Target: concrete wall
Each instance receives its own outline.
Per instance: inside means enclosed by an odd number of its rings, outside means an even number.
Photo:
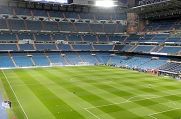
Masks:
[[[80,4],[81,4],[85,5],[86,3],[86,5],[90,3],[94,3],[96,1],[94,0],[73,0],[73,3]]]
[[[128,6],[131,7],[135,6],[135,2],[137,1],[134,0],[128,0]]]
[[[8,5],[8,1],[10,0],[0,0],[0,6],[3,5]]]

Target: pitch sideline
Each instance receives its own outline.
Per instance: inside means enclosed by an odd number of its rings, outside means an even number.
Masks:
[[[26,118],[27,119],[29,119],[27,115],[20,102],[16,94],[9,81],[6,75],[3,70],[1,70],[5,78],[8,83],[8,84],[10,87],[16,99],[22,110]]]

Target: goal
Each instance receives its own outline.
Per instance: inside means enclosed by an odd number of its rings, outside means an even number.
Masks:
[[[78,62],[78,65],[83,66],[90,65],[89,62]]]
[[[63,66],[63,64],[61,63],[50,63],[50,66]]]

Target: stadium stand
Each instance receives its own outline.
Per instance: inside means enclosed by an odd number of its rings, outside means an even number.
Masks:
[[[18,40],[25,40],[29,39],[30,40],[34,40],[33,35],[34,34],[26,32],[22,32],[17,34],[18,36]]]
[[[72,50],[70,45],[68,44],[59,44],[57,45],[59,49],[59,50],[64,51],[71,51]]]
[[[0,63],[1,61],[0,66],[2,68],[8,68],[15,67],[15,66],[10,56],[8,55],[10,54],[5,53],[1,53],[0,58]]]
[[[89,51],[93,50],[91,45],[87,44],[82,44],[84,45],[80,44],[75,44],[77,45],[72,45],[73,49],[76,50],[85,51]]]
[[[50,65],[50,61],[48,60],[47,56],[44,55],[46,54],[40,53],[31,53],[32,57],[33,60],[36,66],[49,66]]]
[[[33,64],[31,60],[31,57],[28,57],[26,53],[13,53],[12,56],[14,60],[17,67],[28,67],[33,66]]]
[[[91,42],[97,42],[97,38],[96,35],[90,34],[85,34],[81,37],[83,37],[84,41]]]
[[[7,110],[2,107],[2,110],[7,111],[7,117],[14,119],[58,119],[62,118],[67,119],[113,119],[117,119],[121,118],[126,119],[181,119],[181,109],[179,104],[181,104],[180,81],[170,79],[181,79],[181,0],[112,0],[113,6],[109,8],[106,4],[103,6],[95,5],[99,0],[5,0],[0,0],[0,78],[0,96],[4,100],[12,101],[12,108]],[[58,2],[67,1],[73,3],[63,4]],[[4,1],[9,5],[1,6]],[[108,0],[104,1],[99,2],[112,2]],[[0,112],[0,119],[3,118]]]
[[[57,50],[57,49],[55,45],[56,44],[36,44],[35,47],[36,45],[36,50],[40,51],[43,50],[41,51],[45,51],[48,50],[46,51],[53,50]]]
[[[177,74],[181,73],[181,64],[177,62],[169,62],[159,68],[160,71],[163,72],[170,73]]]
[[[68,36],[67,34],[68,41],[74,41],[74,42],[78,41],[82,41],[81,35],[77,34],[69,34]]]
[[[0,41],[13,41],[17,40],[15,33],[7,32],[1,32],[0,35]]]
[[[35,50],[33,44],[19,44],[19,47],[21,51],[31,51]]]
[[[121,23],[128,18],[125,13],[99,13],[69,12],[61,12],[49,10],[43,10],[8,7],[0,7],[0,15],[6,14],[10,16],[6,18],[0,18],[0,52],[6,52],[0,56],[1,60],[7,59],[7,63],[1,64],[0,68],[13,67],[25,67],[59,65],[63,66],[68,65],[78,65],[81,63],[86,63],[90,65],[103,64],[115,65],[119,67],[125,67],[133,69],[137,69],[146,71],[159,69],[161,71],[170,71],[179,73],[179,65],[177,70],[169,70],[169,66],[171,69],[176,65],[170,65],[167,62],[168,59],[159,59],[166,55],[173,56],[181,54],[181,48],[180,44],[181,40],[181,35],[167,32],[159,32],[162,31],[167,31],[175,29],[176,30],[181,29],[181,23],[179,19],[174,20],[156,21],[149,21],[144,28],[144,34],[140,33],[130,35],[125,32],[127,28],[126,24]],[[158,55],[159,53],[158,59],[153,59],[151,54]],[[125,53],[133,53],[133,55],[123,54]],[[116,53],[124,53],[120,55]],[[151,56],[145,56],[145,54],[149,55]],[[134,54],[138,54],[140,56],[135,55]]]
[[[80,56],[83,62],[86,62],[90,65],[98,64],[98,62],[95,57],[96,56],[91,55],[93,54],[87,53],[79,53]]]
[[[64,59],[61,55],[60,53],[46,53],[46,54],[50,60],[51,64],[57,66],[55,65],[59,66],[57,65],[61,66],[59,65],[65,66],[63,65],[68,65]]]
[[[104,45],[97,44],[93,45],[94,49],[100,51],[108,51],[113,50],[113,45]]]

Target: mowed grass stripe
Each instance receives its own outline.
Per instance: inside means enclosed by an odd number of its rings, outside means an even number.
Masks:
[[[164,89],[169,89],[169,87],[176,89],[180,89],[178,88],[180,87],[175,87],[176,83],[172,80],[167,80],[170,78],[160,77],[158,77],[154,75],[146,74],[147,73],[137,72],[133,71],[124,69],[118,69],[118,68],[114,70],[109,71],[109,69],[113,69],[109,67],[106,68],[102,69],[102,72],[104,72],[100,74],[105,75],[106,75],[106,79],[109,79],[110,77],[110,80],[121,82],[121,84],[123,84],[127,85],[131,87],[137,86],[139,87],[134,87],[137,89],[142,88],[142,85],[147,84],[152,84],[157,86],[158,84],[158,87],[163,87],[161,86],[167,84],[166,88]],[[93,74],[97,72],[93,72],[91,73],[91,70],[86,70],[86,71],[87,74]],[[164,80],[164,82],[161,80],[157,80],[160,79],[168,79],[166,80]],[[139,84],[136,85],[134,84],[138,82],[139,80]],[[83,67],[79,67],[83,69],[85,68]],[[118,78],[116,77],[115,79],[115,76],[119,76]],[[172,85],[174,84],[174,86],[170,86]],[[177,85],[179,86],[179,84]]]
[[[171,109],[163,104],[159,104],[158,102],[154,102],[154,99],[146,99],[143,104],[147,104],[148,103],[151,107],[152,108],[147,107],[150,109],[152,109],[153,106],[153,109],[157,111],[156,109],[157,109],[161,110],[159,108],[157,108],[157,104],[159,107],[161,107],[161,108],[162,109],[166,110],[164,109]],[[141,104],[139,103],[135,103],[141,106],[145,106],[147,105],[142,105],[142,102]],[[166,98],[164,101],[168,101]],[[106,73],[105,76],[106,77],[107,77]],[[164,103],[162,101],[162,100],[160,102]],[[137,102],[141,102],[143,101],[139,101]],[[135,90],[137,89],[136,87]],[[136,105],[135,108],[137,107]],[[138,79],[137,81],[139,81]],[[97,84],[99,84],[98,82]],[[142,98],[144,98],[143,96]],[[114,75],[114,72],[113,73]],[[96,83],[95,82],[95,84],[96,84]],[[143,91],[144,91],[144,90],[143,89]],[[156,92],[156,91],[155,90],[155,92]],[[151,95],[151,94],[150,93],[150,95]],[[163,98],[164,98],[164,97],[163,96]],[[159,100],[159,99],[158,98],[158,100]],[[153,100],[153,101],[152,102],[152,100]]]
[[[53,75],[55,79],[56,78],[62,79],[62,76],[63,78],[64,76],[63,81],[65,81],[70,84],[71,84],[71,87],[73,83],[74,88],[75,86],[84,90],[87,92],[91,93],[99,97],[107,100],[106,103],[104,104],[108,104],[107,101],[110,101],[108,100],[112,99],[111,102],[110,102],[111,104],[113,99],[114,102],[114,99],[121,101],[121,98],[117,97],[119,96],[113,95],[113,94],[103,90],[100,90],[100,89],[88,84],[87,82],[87,84],[82,81],[81,80],[81,79],[85,79],[86,81],[86,77],[76,77],[76,78],[75,80],[75,74],[72,72],[66,71],[68,70],[60,69],[62,71],[58,71],[58,69],[54,70],[49,70],[41,69],[44,70],[44,73],[49,73],[49,75]],[[73,79],[73,81],[77,81],[76,79],[78,78],[80,78],[79,82],[77,83],[72,82]],[[63,73],[63,77],[60,73],[60,75],[55,75],[59,73],[58,72],[62,72]],[[75,90],[78,92],[79,92],[79,90]],[[122,101],[124,101],[123,99]],[[95,92],[96,91],[98,92]]]
[[[44,86],[40,84],[37,80],[31,76],[35,74],[30,75],[30,74],[26,72],[28,72],[28,70],[16,70],[15,72],[23,82],[27,83],[31,81],[34,81],[32,82],[37,85],[32,86],[28,86],[33,92],[49,110],[57,119],[70,119],[72,118],[83,119],[82,115],[81,115],[77,112],[74,110],[69,106],[61,100]]]
[[[80,85],[76,86],[78,85],[71,85],[71,87],[64,87],[72,92],[76,90],[77,93],[75,94],[78,96],[89,102],[95,106],[101,105],[112,104],[114,103],[112,102],[110,102],[99,96],[99,95],[98,91],[93,93],[88,90],[87,90],[84,88],[80,87]],[[111,105],[111,113],[110,110],[105,110],[101,108],[98,107],[98,109],[100,109],[109,114],[115,118],[120,118],[120,112],[125,112],[125,110],[126,109],[122,108],[118,105]],[[57,71],[53,70],[52,73],[55,73],[55,71],[57,75],[58,72],[63,72],[61,73],[65,75],[63,76],[64,78],[66,74],[65,82],[66,81],[68,81],[71,77],[72,76],[73,78],[73,72],[71,73],[72,72],[67,72],[67,70],[61,69],[55,69],[59,71]],[[130,114],[129,115],[124,115],[129,117],[126,118],[139,117],[138,115],[132,113],[127,110],[126,112]],[[47,74],[47,76],[52,75],[47,72],[49,71],[47,70],[46,72],[42,72],[42,74]],[[60,77],[56,75],[57,76],[53,75],[54,76],[56,77],[52,78],[53,79],[60,79],[61,75],[60,73]],[[59,80],[53,80],[57,82],[55,83],[60,83]],[[40,70],[44,70],[46,69],[42,69]]]
[[[155,102],[153,101],[158,99],[156,98],[154,98],[152,102],[152,99],[145,99],[144,104],[148,104],[147,103],[151,106],[150,107],[148,106],[148,110],[149,110],[153,109],[154,110],[149,112],[152,113],[155,111],[162,111],[163,109],[166,110],[171,108],[166,105],[162,104],[158,102],[157,101]],[[141,105],[139,102],[141,102],[141,101],[138,101],[138,103],[136,101],[135,103],[139,105],[135,106],[135,108],[138,107],[145,106],[146,108],[147,105],[142,105],[142,102]],[[170,101],[166,99],[163,101],[167,102]],[[161,102],[163,100],[159,101]],[[143,113],[142,113],[143,115],[145,114]],[[160,107],[162,108],[157,108]],[[107,76],[106,74],[105,76]],[[142,98],[144,98],[143,96]]]
[[[113,105],[107,104],[106,104],[101,107],[101,104],[96,107],[97,108],[102,108],[102,110],[106,109],[104,110],[108,112],[106,113],[109,113],[115,115],[119,113],[120,116],[122,114],[125,113],[133,112],[129,110],[132,108],[128,108],[130,107],[124,105],[123,107],[122,104],[119,104],[120,103],[127,101],[127,99],[123,100],[125,101],[119,101],[119,103],[118,102],[114,102],[110,103]],[[117,109],[117,112],[113,110],[112,106],[115,105],[122,107],[120,108],[123,108],[123,110],[119,111]],[[135,104],[131,104],[134,105],[134,108],[139,107],[140,109],[141,105]],[[100,84],[98,79],[98,82],[93,84],[93,85],[98,84]],[[145,113],[141,113],[143,114],[139,116],[145,116]],[[86,77],[80,77],[80,79],[84,79]],[[95,108],[92,108],[91,111],[94,111]],[[130,119],[130,115],[129,114],[124,114],[128,116],[129,116]],[[73,72],[66,71],[69,72],[71,75]],[[154,112],[155,111],[150,111],[150,113]],[[83,84],[79,82],[81,86],[82,84],[83,86]],[[106,90],[106,91],[112,93],[108,90]],[[105,78],[107,76],[105,73]],[[140,118],[136,113],[135,114]],[[101,88],[99,87],[97,86],[97,88]],[[79,71],[81,71],[80,68]],[[100,71],[101,73],[103,72],[101,71]],[[94,74],[95,76],[97,75],[95,74]],[[55,72],[57,71],[52,71]],[[85,81],[87,80],[82,80]],[[114,104],[115,103],[117,104]],[[109,106],[106,106],[107,105]]]
[[[181,109],[175,109],[168,111],[156,114],[153,114],[152,116],[158,119],[172,119],[170,118],[175,119],[180,119],[181,117]]]
[[[95,83],[100,84],[96,82],[100,82],[105,80],[109,80],[113,82],[113,83],[115,82],[121,86],[125,87],[121,89],[123,89],[127,86],[128,88],[133,89],[132,91],[135,91],[135,88],[136,89],[139,89],[141,87],[140,91],[142,91],[137,93],[141,93],[143,90],[142,86],[144,87],[147,85],[143,86],[143,85],[147,83],[141,84],[140,83],[142,80],[143,77],[145,81],[145,76],[139,76],[140,74],[139,75],[134,72],[133,77],[135,77],[135,79],[139,79],[139,85],[134,85],[138,83],[138,81],[136,80],[131,80],[134,78],[130,78],[130,75],[127,79],[128,72],[126,73],[121,73],[126,71],[121,70],[109,72],[108,73],[106,69],[99,68],[97,69],[102,69],[102,72],[98,72],[100,73],[98,74],[96,69],[98,68],[96,66],[94,70],[89,69],[91,70],[85,70],[85,72],[83,73],[87,74],[88,78],[89,76],[91,77],[95,75],[97,75],[94,77],[99,76],[105,76],[104,78],[96,80],[84,80],[87,82],[91,82],[97,84]],[[85,69],[85,67],[79,67],[77,68],[82,70],[77,70],[76,73],[79,74],[77,73]],[[146,91],[149,92],[154,92],[155,94],[156,90],[154,89],[150,89],[150,88]],[[152,77],[151,76],[147,74],[148,76],[146,77],[150,78],[148,77],[154,78]],[[117,75],[119,76],[115,78],[115,75]],[[107,67],[108,69],[110,68],[108,67]],[[104,71],[105,69],[106,71],[106,72]],[[126,74],[126,76],[123,75]],[[81,76],[82,75],[78,76],[81,77]],[[137,92],[139,90],[136,90]],[[112,84],[111,82],[110,84]],[[127,88],[126,89],[127,91]]]
[[[85,118],[92,119],[92,118],[94,119],[98,117],[92,114],[87,110],[86,111],[85,107],[88,107],[93,106],[90,103],[77,96],[71,91],[68,90],[63,87],[65,85],[72,85],[72,83],[63,82],[64,79],[56,78],[60,80],[62,84],[61,85],[54,82],[51,80],[55,80],[55,77],[53,75],[49,75],[48,73],[48,77],[45,75],[44,74],[48,72],[40,71],[42,69],[37,69],[39,70],[29,70],[32,72],[30,73],[37,74],[33,77],[39,80],[36,81],[38,81],[43,85],[44,85],[52,92],[60,98],[70,106],[73,108],[82,115],[84,115]],[[113,119],[113,117],[112,117],[106,113],[102,112],[101,110],[95,109],[99,116],[98,118],[105,119],[103,118],[109,119]],[[41,82],[47,82],[48,84],[44,83]],[[51,84],[49,87],[48,83],[49,84]],[[58,91],[59,93],[56,92]],[[41,72],[43,73],[40,73]]]
[[[6,75],[9,81],[11,81],[11,85],[15,92],[19,100],[29,119],[38,118],[43,117],[41,118],[47,119],[51,119],[49,118],[55,119],[55,118],[44,105],[31,90],[30,88],[29,90],[29,86],[28,88],[25,83],[18,77],[16,73],[13,72],[15,71],[10,70],[6,70]],[[20,84],[22,85],[20,86],[15,86],[19,84]],[[38,111],[35,111],[35,107],[36,109]],[[14,83],[16,84],[12,84],[12,82]],[[36,106],[39,105],[38,107]],[[10,79],[9,77],[10,75]],[[14,107],[14,104],[13,105]]]
[[[11,89],[2,72],[1,70],[0,73],[0,78],[2,82],[6,92],[7,92],[8,99],[11,100],[11,101],[13,105],[12,109],[16,116],[16,118],[22,119],[26,117],[25,116],[20,107]]]
[[[118,119],[122,118],[129,119],[151,119],[155,118],[148,115],[154,114],[153,116],[163,119],[171,119],[175,118],[180,117],[180,110],[173,110],[177,108],[181,107],[181,96],[179,86],[180,82],[171,80],[162,80],[169,78],[161,77],[157,77],[132,71],[115,68],[105,67],[64,67],[62,68],[56,68],[34,69],[24,69],[25,72],[32,76],[33,80],[28,80],[24,82],[13,73],[8,73],[11,80],[12,85],[20,95],[21,93],[21,88],[28,89],[30,93],[32,91],[33,95],[31,94],[29,95],[35,96],[34,92],[30,88],[41,86],[45,87],[50,92],[66,104],[72,108],[81,115],[84,115],[83,119],[88,115],[87,119],[92,119],[96,118],[105,119],[117,118]],[[134,97],[129,100],[134,101],[121,104],[113,104],[113,101],[111,99],[115,100],[116,98],[125,100],[131,98],[129,97]],[[77,104],[80,104],[80,107],[87,108],[87,105],[89,109],[86,113],[86,110],[82,111],[84,109],[76,109],[76,107],[79,107]],[[130,94],[127,95],[121,95],[122,91]],[[89,111],[97,116],[91,115],[88,111]],[[95,107],[100,105],[108,105],[106,106]],[[90,99],[83,97],[88,95]],[[82,102],[76,104],[73,101]],[[173,116],[171,113],[172,111],[175,115]],[[12,70],[12,72],[16,72],[16,70]],[[53,112],[49,111],[53,116]],[[44,93],[44,90],[39,91]],[[149,97],[150,94],[150,99],[145,99]],[[34,82],[35,79],[38,82]],[[151,83],[151,86],[147,85]],[[89,96],[93,94],[93,97]],[[159,97],[153,97],[157,95]],[[37,96],[37,99],[41,100]],[[154,80],[157,78],[159,80]],[[21,100],[26,102],[26,100]],[[48,109],[46,105],[44,106]],[[90,107],[94,107],[95,108],[89,108]],[[112,99],[110,96],[113,96]],[[99,102],[103,101],[103,103]],[[172,110],[170,113],[171,108]],[[24,72],[21,73],[24,74]]]
[[[71,91],[66,89],[73,86],[72,82],[64,81],[69,79],[67,79],[67,78],[63,76],[63,78],[55,77],[54,74],[50,74],[45,71],[42,69],[38,69],[38,72],[37,71],[33,70],[30,71],[39,75],[37,76],[40,77],[44,79],[44,81],[48,82],[52,82],[56,85],[53,85],[58,89],[56,90],[60,90],[61,89],[62,91],[59,91],[64,93],[62,94],[60,93],[55,95],[59,96],[58,95],[63,99],[61,100],[63,100],[73,108],[77,110],[77,112],[82,113],[80,114],[85,115],[84,113],[86,112],[87,113],[86,116],[87,114],[89,115],[85,117],[88,118],[94,118],[94,119],[98,117],[96,117],[89,112],[89,111],[84,108],[87,107],[94,106],[89,102],[88,102],[85,100],[79,97],[74,93],[76,91],[71,90]],[[113,119],[113,117],[112,117],[106,113],[102,112],[101,110],[95,109],[98,114],[99,112],[100,116],[97,118],[105,119],[103,118],[109,119]],[[55,82],[54,80],[58,80],[60,83]],[[62,74],[55,72],[60,75]],[[50,90],[52,89],[50,88],[49,88]],[[46,73],[47,75],[44,74]],[[42,79],[41,82],[43,81]],[[51,91],[54,92],[56,91]],[[49,69],[48,71],[50,71]],[[65,88],[66,87],[68,88]]]
[[[144,106],[150,108],[148,109],[152,109],[156,111],[161,111],[162,109],[165,110],[170,109],[170,107],[173,108],[179,107],[180,105],[181,96],[178,90],[178,92],[175,93],[179,95],[170,95],[166,93],[163,93],[165,96],[159,98],[147,99],[146,99],[142,101],[136,101],[135,103],[141,106]],[[153,91],[152,88],[148,87],[147,87],[145,88],[141,91],[143,91],[142,95],[143,93],[144,95],[144,91],[147,92],[148,92],[148,96],[149,94],[151,95],[158,92],[158,93],[163,89],[162,87],[160,88],[154,89],[154,92],[151,92]],[[140,79],[141,80],[145,80],[145,77],[139,76],[139,78],[138,78],[135,76],[133,76],[136,79],[133,81],[128,82],[130,83],[139,84]],[[175,82],[175,84],[176,84],[175,80],[158,80],[163,82],[162,83],[162,84],[167,83],[171,83]],[[156,79],[156,81],[154,80],[155,76],[153,76],[146,74],[143,75],[148,75],[148,76],[149,77],[153,79],[150,81],[158,82]],[[142,87],[139,85],[135,85],[139,87],[135,87],[134,86],[135,90],[140,90],[139,86]],[[173,102],[179,102],[174,104],[175,105],[171,105],[169,104]],[[163,77],[158,77],[156,78],[165,79],[164,77]],[[134,73],[134,75],[136,74],[137,75],[137,74],[141,75],[138,73]],[[98,83],[97,84],[98,85],[103,85]],[[111,88],[113,87],[109,88],[109,90],[113,89]],[[130,109],[136,108],[136,106],[132,108]],[[132,75],[131,73],[128,75]],[[145,85],[149,85],[147,84],[145,83]],[[177,89],[179,88],[175,88],[173,89]],[[145,89],[148,89],[145,91],[144,89]],[[105,76],[107,77],[106,73]],[[152,90],[150,91],[146,91],[149,90]],[[134,82],[137,81],[137,83]],[[95,85],[96,83],[94,84],[92,85]],[[109,86],[111,84],[110,82]],[[120,86],[115,86],[118,87]],[[106,86],[105,89],[107,88]],[[137,95],[139,94],[134,94]],[[157,95],[158,96],[161,94]],[[145,97],[140,97],[143,98]],[[127,73],[129,73],[128,71]],[[167,77],[166,79],[168,79]],[[119,81],[121,81],[120,79]],[[114,75],[114,72],[113,73]],[[178,106],[175,106],[176,105]]]
[[[118,90],[119,91],[123,89],[123,95],[120,96],[124,96],[124,92],[127,92],[128,90],[128,94],[129,93],[131,97],[134,92],[135,89],[136,90],[138,91],[138,94],[135,93],[135,95],[138,95],[139,93],[147,95],[155,95],[160,96],[161,94],[166,95],[168,95],[168,91],[172,91],[171,95],[172,93],[173,95],[173,91],[176,91],[177,93],[181,91],[181,89],[178,87],[172,86],[171,87],[167,86],[168,87],[164,88],[159,84],[165,84],[166,82],[168,86],[168,83],[176,84],[174,80],[164,80],[164,82],[161,80],[154,80],[155,76],[150,75],[146,74],[143,75],[146,75],[149,79],[149,77],[153,79],[149,80],[146,78],[142,76],[137,77],[137,76],[133,76],[135,80],[133,81],[129,81],[129,82],[125,84],[129,86],[125,86],[124,80],[130,80],[126,78],[127,79],[122,80],[122,79],[116,81],[109,79],[113,82],[109,82],[109,84],[105,83],[97,83],[101,81],[97,80],[93,80],[95,81],[93,85],[98,85],[99,87],[104,89],[108,91],[113,90],[111,89]],[[156,82],[154,81],[159,82],[157,81],[162,81],[162,83],[154,84],[152,85],[153,82]],[[140,75],[140,72],[137,72],[137,74],[134,71],[134,75]],[[140,84],[141,81],[148,81],[143,84]],[[107,76],[108,78],[107,72],[104,74],[106,78]],[[120,94],[117,90],[115,94]],[[164,79],[161,77],[156,77],[159,78]],[[121,74],[122,70],[121,69],[120,74]],[[120,76],[121,77],[125,77],[121,75]],[[84,80],[85,82],[88,80]],[[134,90],[130,90],[130,89],[134,89]],[[88,70],[87,70],[88,72],[90,71]],[[114,72],[111,73],[114,74]],[[114,77],[114,76],[115,75],[111,76]],[[151,86],[148,85],[152,84],[151,85]],[[133,74],[128,74],[131,75]],[[179,86],[179,82],[178,85]],[[167,91],[165,91],[166,89]],[[121,88],[118,88],[119,87]]]

